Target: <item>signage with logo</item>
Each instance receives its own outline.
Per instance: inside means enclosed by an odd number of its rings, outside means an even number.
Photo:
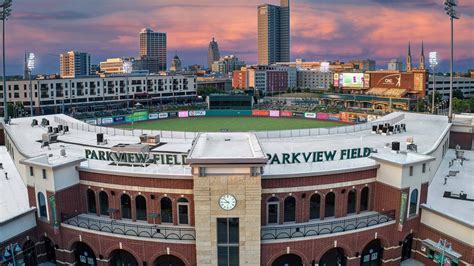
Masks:
[[[114,121],[115,120],[111,117],[106,117],[108,118],[102,118],[102,124],[112,124]]]
[[[325,113],[317,113],[317,119],[326,120],[329,118],[329,114]]]
[[[408,193],[402,191],[400,203],[400,208],[398,226],[398,231],[402,232],[406,213],[407,201],[408,197]]]
[[[296,117],[305,117],[305,113],[303,112],[293,112],[293,116]]]
[[[339,87],[340,86],[339,81],[339,75],[340,74],[336,73],[334,75],[334,81],[333,79],[334,85],[335,87]]]
[[[158,118],[163,119],[164,118],[168,118],[168,113],[159,113],[158,116]]]
[[[189,111],[189,116],[204,116],[206,115],[206,111],[202,110],[198,110],[196,111]]]
[[[293,115],[294,114],[290,111],[280,111],[280,116],[283,117],[292,117]]]
[[[253,110],[252,112],[252,116],[269,116],[269,111],[267,110]]]
[[[364,83],[364,73],[343,73],[339,75],[342,76],[342,87],[361,88],[363,87]]]
[[[338,114],[329,114],[328,120],[332,120],[336,121],[340,120],[340,115]]]
[[[117,116],[119,117],[114,117],[113,119],[114,123],[118,123],[123,122],[125,121],[125,117],[123,116]]]
[[[118,164],[142,164],[153,164],[176,165],[181,165],[185,164],[185,160],[188,154],[154,153],[156,152],[142,153],[120,152],[109,150],[103,150],[85,149],[85,158],[93,160],[108,161]]]
[[[160,116],[156,113],[153,113],[148,115],[148,119],[152,120],[153,119],[158,119],[159,117]]]
[[[188,111],[179,111],[178,113],[178,117],[183,118],[189,117]]]
[[[328,161],[343,160],[363,158],[370,156],[372,148],[365,147],[363,148],[357,148],[337,150],[323,151],[301,152],[286,153],[276,154],[267,154],[268,164],[285,164],[308,163],[321,162]]]
[[[95,119],[89,119],[84,121],[87,122],[85,123],[92,125],[97,125],[97,120]]]
[[[276,110],[270,110],[269,112],[269,116],[272,117],[279,117],[280,115],[280,111]]]
[[[312,119],[316,118],[316,113],[305,113],[304,116],[306,118],[314,118]]]

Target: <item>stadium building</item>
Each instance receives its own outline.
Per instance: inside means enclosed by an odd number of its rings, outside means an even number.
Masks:
[[[312,130],[235,133],[188,133],[141,130],[129,131],[90,125],[64,115],[55,115],[12,119],[9,124],[2,124],[0,157],[1,161],[0,190],[0,257],[5,264],[20,260],[29,265],[50,261],[59,265],[387,265],[400,265],[401,261],[413,258],[427,265],[435,265],[442,261],[447,265],[470,265],[474,264],[473,159],[473,116],[458,116],[451,125],[446,117],[407,113],[392,113],[375,121],[338,128]]]

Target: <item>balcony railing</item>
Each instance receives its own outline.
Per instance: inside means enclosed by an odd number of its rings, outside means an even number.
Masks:
[[[96,231],[104,232],[123,235],[168,240],[195,240],[195,232],[194,228],[185,227],[163,226],[141,223],[110,219],[111,218],[92,218],[85,214],[81,214],[73,217],[63,214],[62,219],[64,224]]]
[[[395,210],[382,212],[364,216],[360,216],[352,218],[340,218],[336,220],[326,222],[322,221],[318,221],[313,223],[297,224],[286,226],[266,226],[261,228],[261,239],[264,240],[287,239],[299,238],[329,234],[349,231],[373,226],[389,222],[395,219]]]

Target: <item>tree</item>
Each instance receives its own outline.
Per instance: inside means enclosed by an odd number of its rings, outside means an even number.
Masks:
[[[453,90],[453,98],[462,99],[464,99],[464,96],[461,90],[457,89]]]
[[[221,92],[220,90],[214,87],[202,87],[197,89],[197,94],[200,96],[206,96],[213,93]]]
[[[418,99],[416,105],[416,111],[419,112],[424,112],[425,110],[425,103],[423,99]]]
[[[453,112],[457,113],[468,112],[470,111],[470,105],[468,100],[464,100],[456,98],[453,98],[453,102],[452,104],[453,108]]]
[[[435,94],[435,105],[440,103],[442,101],[442,97],[440,93],[436,91]],[[433,93],[431,92],[428,97],[428,101],[430,102],[432,101],[432,97]]]

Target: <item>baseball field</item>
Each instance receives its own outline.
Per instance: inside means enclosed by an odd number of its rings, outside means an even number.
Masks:
[[[247,117],[208,117],[202,118],[195,117],[191,118],[177,118],[138,122],[131,124],[127,124],[116,126],[120,128],[132,129],[143,129],[192,132],[215,132],[223,130],[234,131],[261,131],[280,130],[327,127],[333,127],[345,125],[343,123],[327,121],[322,121],[314,119],[290,118]]]

